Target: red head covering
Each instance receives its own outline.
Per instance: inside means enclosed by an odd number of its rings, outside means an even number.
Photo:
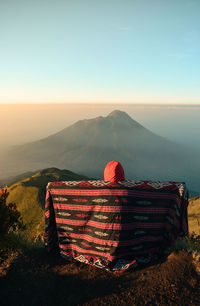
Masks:
[[[104,180],[107,181],[111,181],[115,182],[116,181],[120,181],[125,180],[124,170],[120,162],[114,161],[110,161],[106,166],[104,172]]]

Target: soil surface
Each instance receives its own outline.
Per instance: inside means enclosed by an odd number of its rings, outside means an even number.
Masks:
[[[67,305],[182,305],[200,305],[200,278],[195,269],[192,258],[189,254],[183,252],[173,253],[164,261],[147,267],[139,268],[133,271],[114,274],[85,264],[68,262],[57,255],[53,254],[48,254],[42,249],[27,252],[17,257],[13,256],[11,261],[7,260],[1,265],[0,274],[0,305],[21,305],[28,306],[35,305],[40,306]]]

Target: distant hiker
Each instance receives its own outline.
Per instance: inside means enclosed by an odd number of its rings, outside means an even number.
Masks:
[[[121,181],[125,180],[124,170],[120,162],[114,161],[110,161],[106,166],[104,170],[104,181],[113,181],[111,182]]]

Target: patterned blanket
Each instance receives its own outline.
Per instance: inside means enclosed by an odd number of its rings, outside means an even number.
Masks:
[[[164,249],[170,245],[178,238],[188,234],[187,208],[188,204],[187,190],[184,183],[173,182],[131,181],[114,182],[96,181],[67,181],[63,182],[52,182],[47,185],[45,221],[46,225],[45,232],[45,244],[48,251],[58,248],[61,255],[70,260],[76,260],[115,272],[123,271],[138,263],[147,263],[158,258],[162,253]]]

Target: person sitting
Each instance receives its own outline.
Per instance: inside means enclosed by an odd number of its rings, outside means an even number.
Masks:
[[[124,170],[120,162],[116,161],[112,160],[114,161],[110,161],[106,166],[104,170],[104,181],[109,181],[114,182],[121,181],[125,180],[125,177]]]

